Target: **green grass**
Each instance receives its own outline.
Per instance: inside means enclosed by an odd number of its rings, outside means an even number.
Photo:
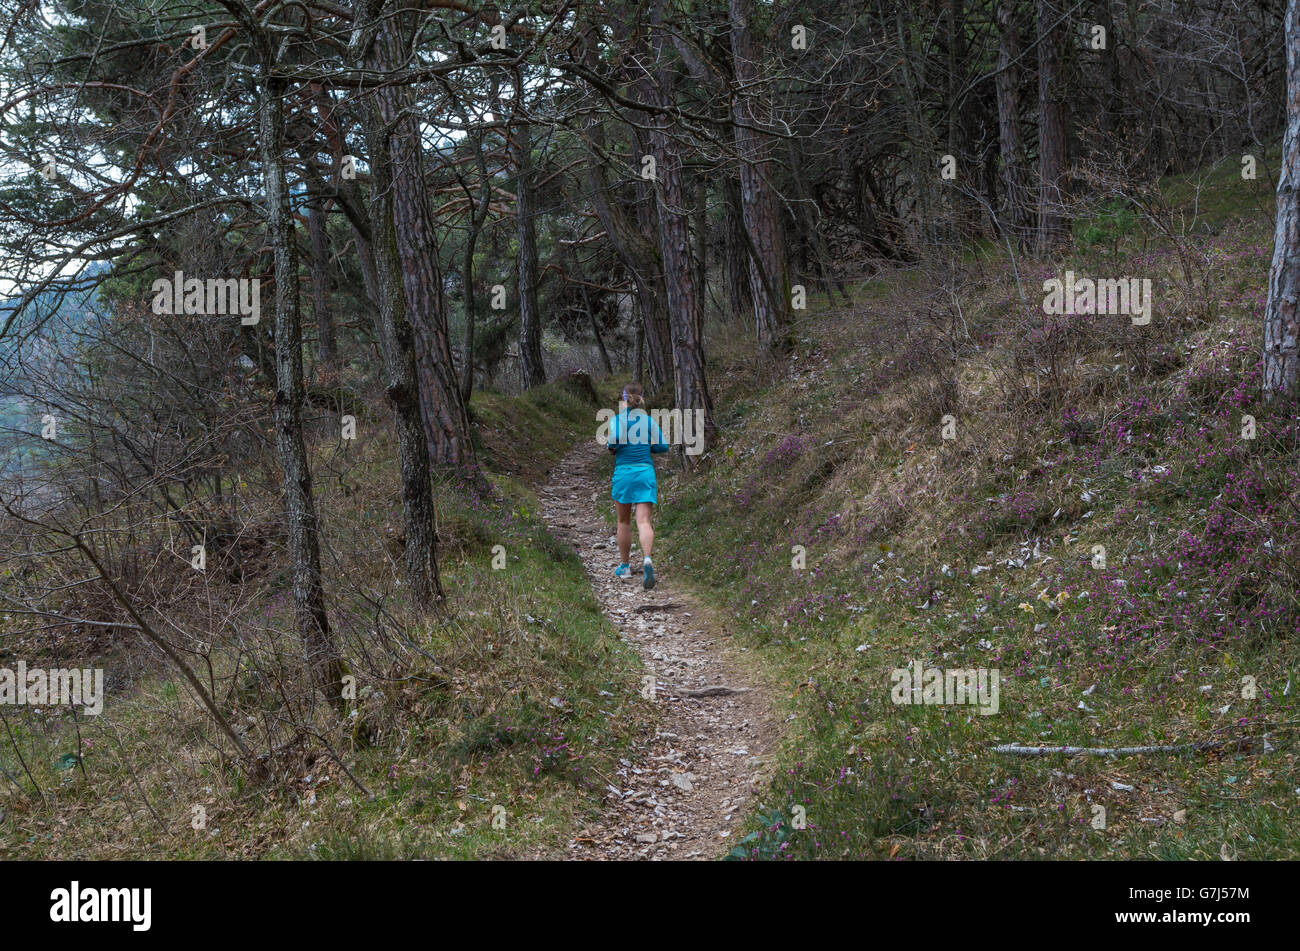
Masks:
[[[43,797],[24,796],[11,783],[0,797],[0,848],[6,856],[38,858],[467,858],[541,856],[563,850],[576,822],[598,813],[602,791],[620,756],[649,721],[650,712],[639,696],[638,659],[602,616],[578,558],[541,523],[534,491],[545,472],[594,422],[594,411],[557,387],[546,387],[519,398],[476,393],[473,412],[484,435],[482,456],[499,494],[480,499],[448,480],[436,483],[442,580],[451,602],[445,615],[420,618],[405,603],[389,541],[396,530],[394,446],[382,429],[341,453],[321,446],[341,479],[320,479],[318,500],[328,544],[343,560],[326,559],[332,621],[355,670],[371,670],[352,650],[362,642],[363,594],[386,599],[386,611],[404,624],[411,641],[404,667],[387,678],[359,675],[358,715],[376,734],[370,745],[352,743],[319,714],[315,719],[338,759],[319,743],[277,760],[274,780],[257,785],[212,750],[216,735],[179,679],[161,668],[126,691],[111,692],[103,716],[80,721],[80,740],[71,720],[9,714],[16,744]],[[267,650],[267,641],[215,642],[211,660],[225,711],[234,722],[286,712],[238,647]],[[240,608],[245,624],[290,631],[288,598],[270,587]],[[5,745],[0,762],[31,791],[13,746]],[[505,567],[492,567],[497,545],[504,546]],[[262,655],[258,669],[276,669]],[[70,752],[74,768],[60,768]],[[529,464],[508,472],[520,457]]]
[[[1045,330],[1041,313],[1020,308],[1009,264],[994,247],[967,256],[959,353],[943,367],[921,346],[934,327],[914,318],[943,312],[945,296],[922,268],[894,270],[852,288],[853,304],[812,294],[788,366],[766,367],[725,339],[711,368],[721,441],[696,475],[662,466],[656,559],[710,603],[775,699],[786,734],[778,766],[740,849],[746,858],[1010,859],[1300,857],[1296,783],[1295,630],[1279,622],[1245,623],[1227,639],[1214,635],[1218,616],[1295,587],[1290,536],[1276,533],[1274,559],[1248,531],[1289,511],[1284,488],[1260,478],[1264,517],[1229,498],[1230,482],[1297,471],[1300,452],[1277,441],[1242,442],[1235,431],[1243,412],[1272,425],[1251,376],[1260,344],[1259,295],[1268,265],[1268,173],[1246,183],[1234,159],[1201,173],[1160,183],[1175,241],[1114,200],[1079,219],[1070,261],[1019,261],[1024,282],[1069,268],[1156,278],[1157,319],[1141,332],[1105,319]],[[471,407],[481,457],[500,494],[480,499],[447,479],[437,484],[443,579],[453,601],[447,618],[416,619],[397,584],[394,449],[382,428],[345,451],[317,450],[341,478],[320,481],[332,609],[354,652],[379,600],[412,637],[401,675],[365,684],[358,711],[377,734],[370,747],[337,736],[339,756],[364,793],[331,756],[287,758],[276,783],[255,786],[213,753],[212,732],[175,677],[149,670],[80,733],[62,718],[10,717],[18,746],[45,799],[0,793],[0,846],[7,855],[43,857],[511,857],[554,854],[578,820],[596,813],[606,774],[651,716],[636,694],[638,660],[602,618],[577,559],[540,524],[535,491],[546,470],[576,441],[594,434],[595,411],[555,384],[516,398],[478,392]],[[929,668],[996,668],[1002,675],[999,713],[985,717],[969,706],[900,706],[890,702],[891,672],[919,659]],[[1022,759],[992,754],[998,743],[1105,746],[1174,743],[1268,732],[1272,749],[1126,758]],[[250,681],[238,639],[224,643],[213,663],[231,716],[274,713],[280,701]],[[283,588],[271,579],[233,614],[261,653],[290,640]],[[958,440],[939,437],[939,372],[956,380]],[[25,786],[25,769],[9,747],[0,761]],[[596,381],[611,406],[623,378]],[[190,828],[194,805],[207,809],[207,828]],[[1104,571],[1089,563],[1095,544],[1108,550]],[[1235,565],[1219,577],[1218,543]],[[1183,253],[1195,246],[1191,288]],[[1041,556],[1011,567],[1036,542]],[[491,567],[499,544],[507,567]]]
[[[1259,300],[1272,236],[1265,216],[1251,202],[1272,197],[1262,162],[1259,182],[1242,182],[1238,162],[1160,186],[1179,217],[1214,236],[1196,239],[1204,285],[1189,295],[1172,243],[1116,203],[1075,225],[1081,242],[1072,263],[1020,261],[1022,277],[1074,267],[1099,273],[1156,275],[1157,325],[1140,334],[1099,319],[1060,338],[1034,338],[1043,318],[1031,308],[1021,323],[1011,269],[998,255],[971,263],[962,317],[971,333],[952,372],[958,382],[959,439],[946,444],[938,435],[930,360],[907,356],[906,330],[897,329],[924,291],[908,271],[859,287],[853,306],[828,305],[800,323],[799,369],[819,368],[798,380],[736,364],[714,372],[721,440],[702,476],[668,476],[657,523],[660,559],[729,620],[756,677],[777,686],[778,714],[789,723],[775,778],[749,824],[745,858],[1218,858],[1224,849],[1241,859],[1300,857],[1295,727],[1299,723],[1292,684],[1300,649],[1286,622],[1259,624],[1220,640],[1213,632],[1217,613],[1253,603],[1270,572],[1285,572],[1290,545],[1276,559],[1260,556],[1259,541],[1227,541],[1241,591],[1225,590],[1212,557],[1208,565],[1173,555],[1185,544],[1212,553],[1228,480],[1295,471],[1300,455],[1286,445],[1242,442],[1236,432],[1241,412],[1265,418],[1251,375],[1260,345]],[[928,668],[997,668],[1002,674],[1000,712],[982,717],[972,706],[895,706],[890,699],[891,671],[920,659]],[[1268,733],[1273,752],[1231,750],[1114,759],[1097,757],[1021,759],[991,753],[1004,742],[1094,746],[1179,743]],[[1057,392],[1044,396],[1025,367],[1047,366],[1049,345],[1064,354]],[[1263,488],[1268,518],[1286,525],[1289,506],[1277,485]],[[1093,423],[1076,443],[1061,420],[1067,407]],[[1108,442],[1121,412],[1132,412],[1133,443]],[[1023,569],[1005,566],[1035,539],[1049,561],[1031,559]],[[1089,563],[1094,544],[1108,548],[1108,570]],[[874,372],[891,361],[904,368],[877,385]],[[1139,481],[1132,474],[1161,464],[1168,471]],[[796,545],[805,548],[806,568],[792,567]],[[1149,394],[1151,412],[1126,408]],[[1244,674],[1258,695],[1243,697]]]

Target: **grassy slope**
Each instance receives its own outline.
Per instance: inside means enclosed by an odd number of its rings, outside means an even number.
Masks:
[[[594,424],[592,410],[553,385],[517,399],[478,393],[473,408],[486,460],[501,498],[484,501],[450,483],[437,486],[442,579],[452,601],[449,619],[416,623],[413,639],[452,679],[419,662],[399,681],[361,684],[361,712],[379,733],[372,747],[345,751],[342,760],[373,796],[365,796],[329,758],[282,763],[286,781],[261,788],[245,784],[237,772],[214,765],[208,729],[176,677],[150,676],[129,692],[110,696],[103,717],[81,721],[84,773],[64,757],[79,750],[77,737],[68,718],[9,717],[25,759],[46,797],[43,805],[22,797],[9,784],[1,799],[0,852],[17,857],[459,857],[536,855],[563,841],[575,815],[593,809],[624,743],[645,723],[632,653],[600,614],[578,559],[540,524],[533,489],[550,465]],[[317,446],[318,500],[327,531],[326,561],[334,624],[348,651],[365,613],[353,615],[359,592],[383,592],[390,612],[405,613],[391,541],[400,518],[395,492],[393,447],[382,415],[371,428],[363,418],[357,442],[345,451],[325,444]],[[290,630],[289,599],[283,579],[275,579],[247,608],[241,623]],[[277,705],[248,690],[245,671],[227,706],[235,721]],[[493,545],[505,546],[506,569],[492,570]],[[206,829],[191,828],[195,805],[206,811]],[[0,755],[9,772],[21,767],[8,747]],[[503,807],[504,830],[491,825],[495,806]],[[229,658],[217,658],[217,671],[230,670]]]
[[[661,557],[734,620],[736,638],[783,698],[788,740],[763,813],[750,821],[749,856],[914,858],[1293,857],[1300,855],[1295,746],[1300,520],[1287,494],[1297,485],[1298,443],[1257,401],[1262,310],[1271,243],[1266,184],[1241,182],[1234,162],[1199,178],[1175,181],[1164,189],[1179,226],[1197,235],[1181,249],[1114,214],[1080,225],[1081,250],[1070,261],[1017,261],[1028,303],[1021,305],[1010,263],[1002,254],[969,261],[955,316],[914,268],[854,289],[852,305],[822,302],[798,328],[796,354],[782,371],[762,373],[738,361],[715,369],[722,444],[703,478],[669,478],[660,515]],[[1040,281],[1068,269],[1101,277],[1152,276],[1157,300],[1151,327],[1137,328],[1122,316],[1045,318]],[[940,668],[997,668],[1002,678],[999,714],[982,716],[967,706],[901,706],[890,702],[891,672],[916,660]],[[1029,760],[993,755],[990,747],[1010,742],[1101,746],[1179,743],[1268,733],[1275,751],[1264,756],[1218,751],[1193,755]],[[934,346],[935,330],[959,329],[955,351]],[[1258,439],[1241,439],[1242,415],[1258,418]],[[956,439],[942,439],[941,418],[955,415]],[[1094,568],[1095,545],[1106,546],[1106,566]],[[796,806],[805,810],[807,829],[793,829]]]
[[[764,816],[752,818],[755,854],[812,857],[1217,857],[1224,846],[1240,857],[1297,855],[1293,693],[1283,694],[1296,658],[1294,511],[1278,487],[1295,481],[1297,456],[1270,436],[1278,426],[1255,404],[1261,311],[1271,229],[1253,210],[1268,203],[1227,164],[1204,179],[1172,182],[1167,194],[1188,229],[1208,224],[1190,282],[1178,253],[1113,216],[1084,225],[1090,248],[1072,262],[1018,262],[1030,306],[1021,308],[1009,262],[997,256],[972,260],[962,290],[962,345],[946,358],[928,342],[940,316],[924,274],[906,269],[853,289],[853,305],[823,302],[804,323],[790,370],[766,374],[739,360],[714,368],[723,444],[703,477],[663,479],[660,555],[735,621],[732,636],[782,693],[789,740]],[[578,563],[540,529],[531,485],[591,422],[590,412],[550,386],[521,400],[476,395],[475,413],[501,501],[483,502],[451,485],[439,486],[444,581],[455,602],[452,621],[418,626],[417,643],[454,675],[448,685],[431,671],[362,693],[367,719],[381,729],[375,746],[343,757],[371,799],[326,760],[292,763],[288,787],[253,789],[214,764],[202,719],[175,679],[149,676],[82,727],[85,772],[60,767],[79,744],[67,720],[9,717],[46,804],[0,793],[0,848],[6,855],[52,857],[502,856],[538,854],[562,840],[576,812],[593,808],[602,776],[647,718],[636,697],[635,659],[599,615]],[[391,442],[363,422],[357,445],[317,450],[331,592],[346,607],[357,590],[378,590],[403,614],[390,543],[397,524]],[[1043,320],[1036,282],[1067,267],[1103,276],[1152,274],[1161,300],[1152,328],[1132,332],[1121,318]],[[1270,729],[1274,755],[1018,761],[988,754],[996,742],[1087,743],[1174,742]],[[917,658],[929,665],[998,667],[1004,678],[999,715],[982,717],[964,708],[891,706],[889,671]],[[246,607],[245,621],[288,630],[283,580]],[[1241,413],[1259,416],[1261,439],[1240,440]],[[958,418],[958,439],[939,438],[944,406]],[[508,570],[490,570],[493,544],[506,545]],[[1107,807],[1107,829],[1091,829],[1093,803]],[[1107,568],[1089,566],[1094,544],[1107,546]],[[207,830],[190,828],[193,806],[207,809]],[[791,569],[792,546],[806,547],[806,570]],[[1258,681],[1258,697],[1241,698],[1243,674]],[[808,829],[791,829],[793,806],[806,809]],[[490,826],[495,804],[505,807],[506,830]],[[7,747],[0,758],[11,773],[21,768]]]

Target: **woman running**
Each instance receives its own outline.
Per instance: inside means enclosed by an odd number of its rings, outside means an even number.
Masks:
[[[616,457],[611,487],[617,518],[617,540],[621,561],[614,573],[619,578],[628,577],[631,540],[630,523],[634,510],[643,560],[643,589],[653,589],[655,579],[651,558],[654,536],[650,514],[657,501],[657,482],[651,454],[666,452],[669,448],[659,427],[646,412],[642,386],[630,382],[623,391],[622,400],[626,407],[610,420],[607,448]]]

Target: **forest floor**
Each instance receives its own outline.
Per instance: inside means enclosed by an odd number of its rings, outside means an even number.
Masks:
[[[620,759],[617,771],[607,779],[603,815],[582,825],[573,833],[565,855],[580,859],[714,859],[727,853],[739,840],[741,823],[751,814],[755,796],[768,787],[772,754],[779,732],[770,699],[761,686],[752,682],[725,632],[707,610],[684,591],[670,571],[663,577],[662,559],[655,563],[661,575],[654,590],[644,591],[639,570],[621,581],[613,575],[618,550],[598,507],[609,499],[597,467],[598,452],[585,440],[552,469],[539,497],[544,518],[554,536],[572,545],[584,564],[603,612],[644,661],[643,695],[653,699],[656,714],[651,733],[636,744],[634,757]],[[634,539],[633,564],[640,563]]]

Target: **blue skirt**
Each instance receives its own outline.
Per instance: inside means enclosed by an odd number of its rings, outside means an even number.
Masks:
[[[646,503],[657,504],[657,485],[654,465],[638,464],[632,465],[616,466],[613,473],[612,484],[612,497],[617,502],[625,504]]]

